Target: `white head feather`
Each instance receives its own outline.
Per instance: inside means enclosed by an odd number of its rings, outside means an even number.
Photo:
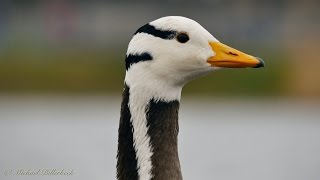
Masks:
[[[157,29],[166,31],[171,30],[180,33],[186,33],[190,37],[189,41],[185,43],[181,43],[176,40],[176,38],[170,39],[164,39],[145,33],[136,33],[128,45],[127,56],[130,54],[141,54],[147,52],[152,55],[153,60],[149,61],[145,61],[133,64],[127,71],[125,81],[130,87],[139,86],[141,92],[145,87],[146,93],[160,99],[169,100],[180,99],[180,93],[184,84],[193,79],[208,73],[215,69],[206,61],[209,57],[214,56],[214,53],[208,42],[219,41],[215,38],[197,22],[188,18],[177,16],[167,16],[148,23]]]

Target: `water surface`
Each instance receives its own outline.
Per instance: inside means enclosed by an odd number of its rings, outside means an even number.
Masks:
[[[184,98],[181,104],[180,118],[179,151],[184,179],[255,180],[320,180],[320,104],[285,100],[267,100],[262,101],[250,100],[234,100],[222,101],[218,99],[192,99]],[[15,180],[19,179],[28,180],[49,180],[53,179],[66,180],[110,180],[115,179],[115,173],[117,142],[117,132],[119,116],[120,97],[73,97],[51,96],[45,97],[37,96],[23,97],[1,96],[0,101],[0,180]],[[10,171],[14,173],[20,169],[34,171],[40,169],[63,169],[67,171],[73,170],[73,175],[9,175]]]

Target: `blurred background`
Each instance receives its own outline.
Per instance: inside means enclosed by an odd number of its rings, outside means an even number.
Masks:
[[[18,176],[5,174],[10,170],[14,172],[22,168],[31,170],[44,168],[74,170],[73,176],[23,176],[19,179],[115,179],[115,174],[118,122],[125,69],[124,61],[127,45],[136,29],[148,22],[163,16],[174,15],[186,16],[197,21],[222,42],[242,51],[264,58],[266,65],[265,69],[237,69],[217,71],[208,76],[193,81],[184,87],[180,115],[180,127],[179,141],[182,170],[185,179],[210,179],[231,180],[235,179],[312,180],[320,180],[320,59],[318,54],[320,49],[320,2],[315,0],[294,1],[284,0],[271,0],[267,1],[249,0],[234,1],[224,0],[183,1],[179,0],[149,1],[109,1],[60,0],[46,1],[0,0],[0,142],[2,147],[0,151],[0,179],[17,180]]]

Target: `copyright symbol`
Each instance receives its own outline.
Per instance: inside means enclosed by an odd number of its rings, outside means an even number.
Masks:
[[[13,170],[12,169],[8,169],[3,172],[5,176],[9,176],[13,174]]]

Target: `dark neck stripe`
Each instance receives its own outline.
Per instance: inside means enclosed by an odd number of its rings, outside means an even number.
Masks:
[[[148,130],[148,134],[150,138],[150,143],[153,150],[153,154],[151,158],[152,166],[152,173],[153,179],[170,179],[181,180],[182,178],[179,160],[178,155],[178,144],[177,139],[179,128],[178,121],[179,101],[177,100],[172,101],[168,102],[151,100],[148,105],[146,112]]]
[[[131,119],[131,113],[128,105],[129,101],[129,88],[125,83],[125,87],[123,93],[123,100],[121,106],[121,113],[118,136],[118,142],[117,165],[117,179],[120,180],[137,180],[139,179],[138,172],[136,154],[134,147],[133,138],[133,126],[130,119]]]
[[[140,33],[146,33],[154,36],[157,37],[164,39],[173,39],[177,33],[176,31],[170,30],[165,30],[157,29],[153,26],[148,23],[148,24],[145,25],[141,27],[136,31],[134,35]]]
[[[153,58],[150,54],[146,52],[147,53],[137,54],[130,54],[127,56],[125,62],[126,60],[126,70],[128,70],[132,64],[133,65],[135,63],[137,63],[141,61],[148,61],[153,59]]]

